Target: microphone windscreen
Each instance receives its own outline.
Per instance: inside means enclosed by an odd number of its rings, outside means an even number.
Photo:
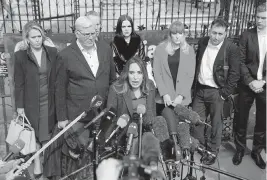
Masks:
[[[130,118],[128,114],[124,114],[120,116],[117,122],[117,124],[120,128],[124,128],[128,123]]]
[[[150,133],[144,133],[142,139],[143,143],[142,148],[142,153],[141,153],[144,163],[148,165],[151,161],[158,162],[159,157],[160,153],[160,146],[159,141],[153,134],[149,132]]]
[[[179,123],[178,126],[178,138],[180,146],[183,149],[190,149],[190,128],[189,124],[185,123]]]
[[[136,123],[131,123],[128,128],[127,132],[127,136],[130,136],[128,135],[133,134],[134,137],[137,137],[138,135],[138,128]]]
[[[103,98],[99,95],[97,95],[93,97],[91,101],[90,106],[92,108],[97,108],[101,106],[103,102]]]
[[[157,116],[155,119],[155,121],[153,121],[152,126],[153,129],[156,137],[158,138],[160,142],[162,142],[170,138],[167,125],[166,120],[161,116]]]
[[[197,112],[194,111],[180,104],[178,104],[174,109],[175,112],[178,116],[181,121],[187,120],[191,121],[192,124],[195,124],[200,121],[200,117]]]
[[[137,107],[137,113],[140,114],[145,114],[146,110],[146,109],[145,105],[141,104],[140,103]]]
[[[15,154],[17,154],[24,148],[25,144],[25,142],[20,139],[17,139],[10,147],[10,151]]]
[[[174,135],[172,134],[177,134],[177,129],[176,116],[173,110],[168,107],[165,107],[162,112],[162,116],[165,118],[167,125],[169,133],[169,134]]]

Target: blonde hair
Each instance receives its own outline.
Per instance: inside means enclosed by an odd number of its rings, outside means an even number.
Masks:
[[[182,22],[178,21],[174,21],[170,26],[169,28],[168,37],[168,43],[166,49],[167,47],[167,51],[171,54],[174,53],[174,48],[173,50],[172,43],[173,43],[172,40],[171,34],[175,34],[178,33],[183,34],[184,40],[185,41],[181,41],[180,46],[180,48],[184,53],[189,54],[189,45],[186,40],[184,33],[185,35],[184,24]]]
[[[29,32],[33,29],[37,30],[41,33],[42,37],[42,41],[44,42],[47,38],[44,31],[40,25],[41,24],[39,24],[35,21],[30,21],[24,25],[22,33],[22,37],[24,41],[26,47],[28,48],[29,46],[27,42],[27,40],[29,36]]]

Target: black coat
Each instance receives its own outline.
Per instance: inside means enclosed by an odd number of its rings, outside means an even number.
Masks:
[[[218,53],[214,62],[213,69],[213,78],[215,82],[220,89],[219,91],[222,97],[226,99],[227,99],[227,97],[233,93],[235,89],[240,78],[240,55],[238,47],[227,39],[225,39]],[[203,56],[209,41],[209,37],[204,37],[199,40],[198,44],[198,48],[196,56],[196,69],[194,86],[196,89],[196,86],[198,79],[200,68],[202,62],[202,58]],[[224,72],[224,58],[228,58],[228,68],[227,79],[225,79]]]
[[[257,33],[257,28],[254,28],[244,32],[241,36],[239,45],[240,49],[241,71],[241,76],[244,84],[248,85],[252,81],[257,79],[257,74],[259,66],[259,45]],[[266,80],[266,54],[265,57],[263,68],[263,79]]]
[[[29,50],[19,50],[14,55],[15,66],[14,73],[15,95],[15,104],[16,108],[24,108],[26,116],[27,116],[32,126],[35,130],[37,136],[38,136],[39,126],[39,109],[40,105],[39,100],[39,95],[40,91],[39,84],[39,69],[38,65],[34,59],[30,56]],[[48,121],[49,131],[51,132],[55,124],[55,115],[54,94],[54,86],[55,78],[54,80],[55,75],[54,70],[55,64],[57,53],[57,49],[53,47],[44,46],[44,49],[47,55],[47,67],[48,89]]]
[[[56,88],[55,96],[57,117],[58,121],[73,120],[84,111],[88,110],[92,98],[96,95],[100,95],[103,99],[107,99],[109,87],[112,82],[116,79],[115,69],[114,64],[112,60],[112,51],[108,44],[102,41],[97,41],[96,43],[99,66],[97,73],[95,77],[90,68],[86,60],[78,46],[76,42],[74,42],[60,52],[57,59],[56,78],[55,88]],[[90,120],[89,117],[82,120]]]

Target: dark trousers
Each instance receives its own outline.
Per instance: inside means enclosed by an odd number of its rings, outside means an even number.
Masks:
[[[193,102],[192,109],[197,112],[200,116],[202,121],[204,121],[207,119],[208,115],[210,115],[211,125],[212,126],[210,136],[205,140],[204,132],[205,126],[203,125],[198,125],[193,128],[193,132],[192,133],[193,137],[199,140],[202,145],[206,144],[209,150],[213,152],[218,152],[219,148],[221,144],[222,131],[223,121],[223,106],[224,102],[221,98],[218,89],[206,86],[200,85],[198,85],[196,94],[195,95]]]
[[[256,123],[254,129],[253,147],[253,151],[258,152],[260,152],[264,147],[266,150],[266,87],[263,92],[259,93],[254,93],[249,87],[244,85],[240,85],[239,91],[238,108],[238,112],[235,113],[234,121],[235,125],[235,143],[237,151],[241,151],[245,150],[246,146],[246,138],[247,126],[249,117],[249,113],[254,100],[255,98],[256,100]]]

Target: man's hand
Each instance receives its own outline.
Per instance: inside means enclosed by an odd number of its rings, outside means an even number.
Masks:
[[[17,112],[19,116],[20,115],[24,116],[25,115],[25,111],[24,108],[17,108]]]
[[[163,97],[163,99],[165,106],[169,106],[172,105],[172,101],[169,95],[167,94],[166,93]]]
[[[121,161],[113,158],[109,158],[102,161],[99,165],[96,171],[97,179],[100,180],[118,180],[123,166]]]
[[[263,91],[263,87],[265,83],[264,81],[260,80],[253,80],[249,85],[250,89],[256,93],[259,93]]]
[[[181,104],[183,100],[183,96],[182,95],[178,95],[175,99],[172,104],[173,107],[175,107],[179,104]]]
[[[58,124],[58,128],[61,129],[65,128],[69,121],[67,120],[63,121],[59,121]]]

